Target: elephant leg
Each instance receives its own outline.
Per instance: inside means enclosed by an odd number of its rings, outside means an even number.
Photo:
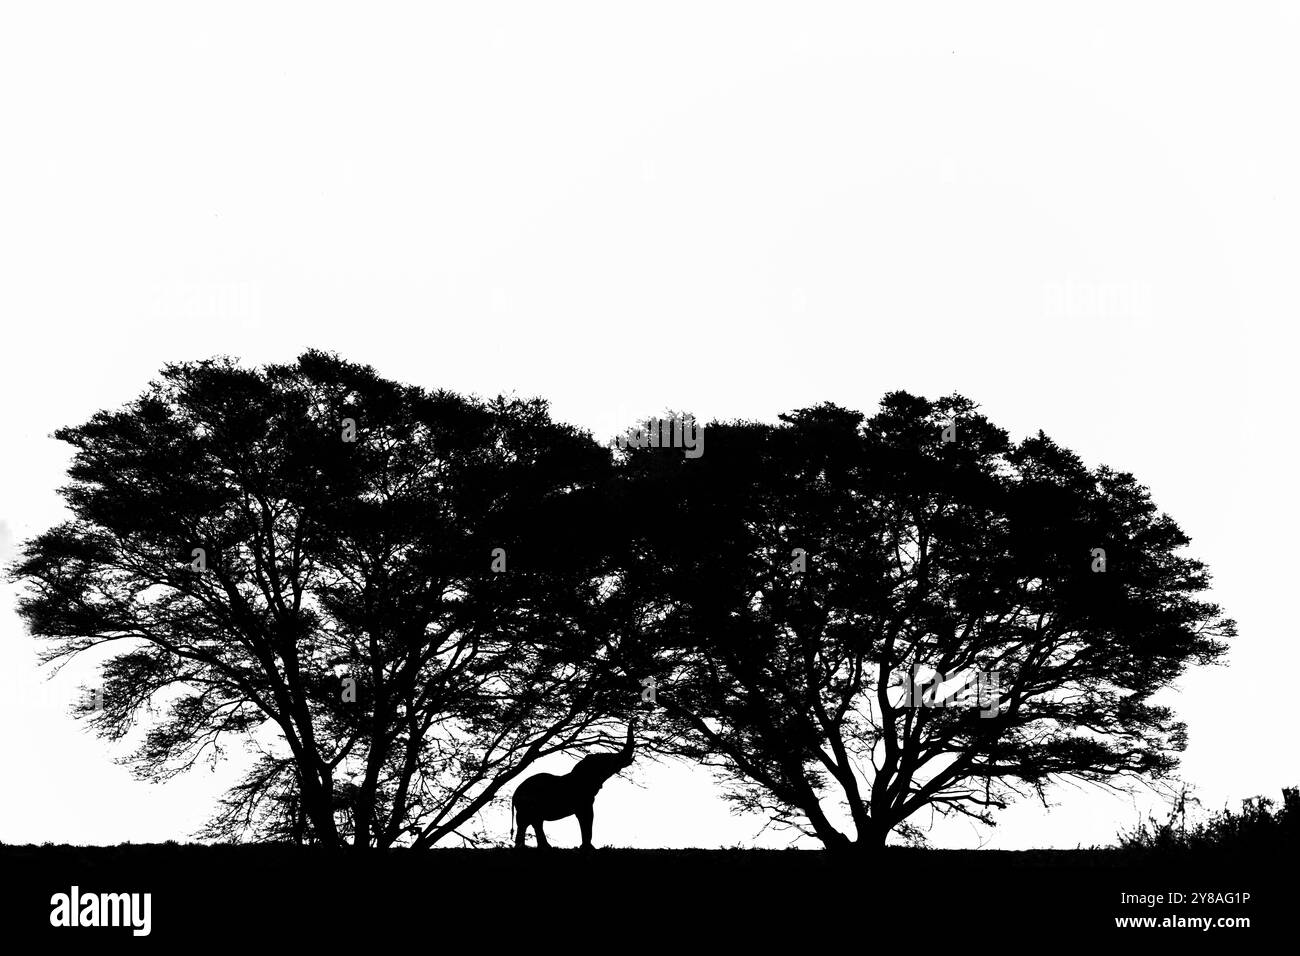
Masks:
[[[515,840],[515,849],[521,849],[525,847],[525,837],[530,821],[516,818],[517,825]]]
[[[577,808],[576,815],[580,825],[582,837],[581,847],[587,849],[592,848],[592,836],[594,808],[591,804],[586,806]]]
[[[544,834],[543,823],[540,818],[535,821],[533,825],[537,840],[537,844],[539,848],[549,848],[549,844]]]

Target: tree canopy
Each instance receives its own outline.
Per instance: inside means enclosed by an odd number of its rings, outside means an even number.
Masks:
[[[76,449],[65,496],[73,518],[30,541],[15,573],[33,585],[19,607],[33,633],[48,639],[44,658],[55,663],[107,645],[101,709],[90,718],[107,738],[124,738],[143,717],[147,730],[129,762],[141,777],[164,778],[240,739],[257,753],[246,779],[229,794],[208,834],[388,845],[402,838],[424,846],[463,828],[506,784],[540,756],[595,741],[611,705],[600,624],[609,548],[598,540],[612,525],[600,518],[611,454],[584,434],[550,420],[543,402],[510,399],[485,402],[391,383],[368,369],[313,351],[292,364],[250,371],[227,359],[172,365],[131,405],[56,434]]]
[[[136,401],[55,434],[73,447],[66,521],[28,542],[12,573],[28,584],[19,609],[52,666],[93,651],[104,655],[102,705],[89,719],[110,740],[143,733],[128,760],[141,778],[164,779],[237,742],[252,754],[247,775],[222,801],[208,836],[426,847],[454,833],[473,842],[475,817],[540,757],[617,739],[630,709],[650,703],[646,748],[715,766],[739,804],[839,849],[878,847],[926,807],[994,822],[991,811],[1066,778],[1113,786],[1170,773],[1185,742],[1185,726],[1154,698],[1190,666],[1219,661],[1236,627],[1207,597],[1207,567],[1182,553],[1189,540],[1131,474],[1084,463],[1041,432],[1015,443],[968,399],[887,394],[874,416],[827,404],[783,414],[778,423],[714,422],[693,455],[662,441],[625,443],[617,455],[584,432],[552,420],[542,400],[473,398],[394,383],[333,355],[309,351],[293,363],[248,370],[229,358],[169,365]]]
[[[1103,467],[1092,469],[1041,433],[1014,444],[962,397],[930,401],[898,391],[887,396],[873,417],[827,404],[784,415],[778,425],[738,422],[707,425],[708,454],[696,460],[633,448],[623,465],[627,494],[653,504],[657,520],[641,525],[625,584],[647,660],[654,660],[666,715],[660,729],[677,751],[713,763],[730,776],[733,798],[833,847],[877,846],[924,807],[991,820],[990,809],[1065,777],[1113,785],[1169,772],[1185,742],[1185,727],[1151,698],[1192,664],[1216,661],[1235,629],[1216,606],[1197,596],[1209,586],[1206,568],[1178,552],[1189,541],[1132,476]],[[941,706],[948,690],[983,681],[973,706]]]

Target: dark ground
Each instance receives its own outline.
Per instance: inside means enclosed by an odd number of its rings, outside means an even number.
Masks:
[[[500,946],[528,940],[562,943],[580,952],[650,948],[690,952],[749,943],[768,951],[804,951],[830,945],[955,948],[1094,937],[1168,939],[1177,946],[1198,933],[1217,945],[1290,935],[1300,918],[1293,865],[1277,856],[1213,855],[1175,856],[1105,850],[1007,852],[888,849],[879,858],[842,861],[812,851],[680,850],[512,851],[508,849],[356,852],[277,846],[129,845],[106,847],[0,846],[0,916],[6,938],[95,953],[165,946],[192,940],[262,953],[272,943],[314,946],[328,952],[372,952],[390,948],[498,952]],[[125,928],[51,928],[51,896],[75,884],[84,892],[152,892],[152,934],[138,939]],[[1251,928],[1115,928],[1115,916],[1250,917]],[[1184,892],[1180,906],[1121,904],[1121,893],[1163,893]],[[1192,903],[1193,892],[1251,893],[1245,903]]]

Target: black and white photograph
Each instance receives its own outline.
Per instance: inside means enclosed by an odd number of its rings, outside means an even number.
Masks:
[[[6,953],[200,948],[229,952],[814,952],[853,947],[1260,947],[1293,936],[1300,834],[1300,722],[1296,717],[1300,288],[1300,4],[1289,2],[546,2],[4,2],[0,7],[0,903]]]

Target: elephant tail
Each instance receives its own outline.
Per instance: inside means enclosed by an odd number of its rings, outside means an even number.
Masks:
[[[515,832],[517,813],[517,806],[512,799],[511,808],[511,823],[510,839],[513,844]]]

